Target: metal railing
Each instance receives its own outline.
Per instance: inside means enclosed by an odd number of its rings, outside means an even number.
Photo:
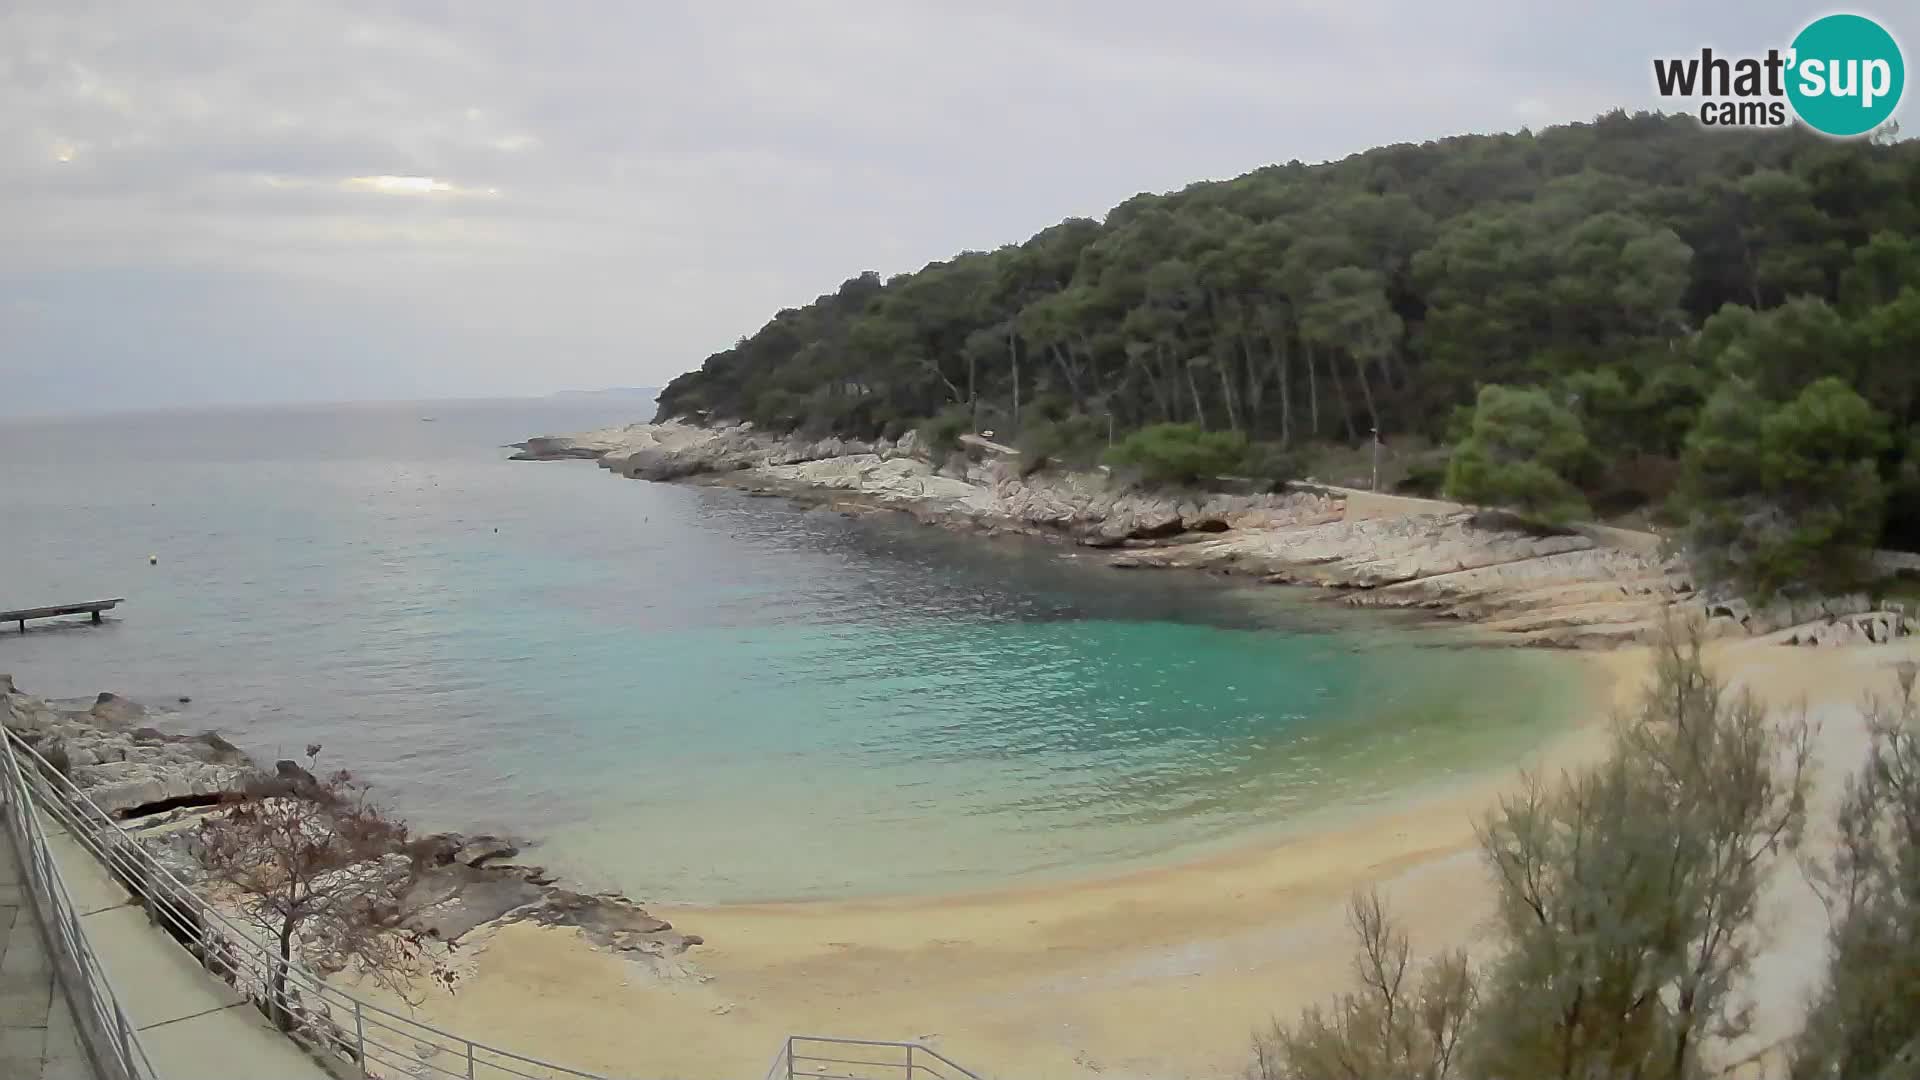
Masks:
[[[99,1080],[158,1080],[137,1032],[80,925],[80,915],[69,894],[42,827],[34,795],[14,751],[16,740],[10,731],[0,743],[0,817],[21,868],[24,893],[45,941],[54,976],[73,1016],[76,1038]]]
[[[369,1077],[445,1078],[449,1080],[609,1080],[605,1076],[550,1063],[449,1033],[333,986],[297,960],[283,965],[276,952],[208,903],[15,733],[5,732],[9,825],[25,853],[22,830],[30,837],[40,874],[58,885],[57,872],[33,812],[35,807],[96,859],[126,887],[154,923],[178,941],[205,967],[267,1011],[274,973],[285,967],[284,1010],[288,1035],[315,1052],[354,1067]],[[126,1052],[138,1056],[137,1066],[101,1074],[107,1080],[155,1078],[92,955],[68,903],[60,926],[64,945],[84,957],[89,979],[75,980],[106,1003],[87,1002],[108,1030],[119,1024]]]
[[[788,1036],[765,1076],[769,1080],[982,1080],[979,1076],[922,1043],[795,1035]]]
[[[289,1036],[317,1053],[356,1068],[365,1076],[458,1080],[610,1080],[606,1076],[554,1064],[455,1035],[333,986],[298,961],[283,963],[274,950],[202,898],[16,733],[6,729],[0,743],[0,786],[6,827],[16,843],[34,901],[87,1049],[102,1080],[163,1080],[148,1060],[134,1028],[85,937],[47,841],[42,816],[93,857],[126,888],[154,924],[178,941],[202,966],[250,998],[268,1014],[274,974],[284,968],[283,1010]],[[795,1035],[785,1038],[766,1080],[982,1080],[925,1044]]]

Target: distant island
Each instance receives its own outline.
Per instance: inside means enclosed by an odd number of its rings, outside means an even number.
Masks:
[[[661,389],[657,387],[610,387],[605,389],[582,390],[578,389],[558,391],[549,396],[556,398],[582,398],[586,397],[645,400],[651,402],[657,399]]]

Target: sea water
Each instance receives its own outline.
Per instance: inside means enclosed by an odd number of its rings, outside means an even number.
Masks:
[[[727,490],[622,480],[585,462],[510,463],[507,441],[643,418],[632,402],[529,400],[256,408],[0,422],[0,609],[124,595],[105,625],[35,623],[28,634],[0,633],[0,666],[30,692],[75,697],[105,689],[174,708],[162,727],[218,730],[266,761],[321,744],[321,765],[352,769],[418,828],[503,829],[534,841],[526,857],[643,898],[715,902],[952,891],[1093,874],[1192,855],[1322,815],[1356,812],[1477,772],[1510,767],[1568,717],[1577,673],[1563,657],[1471,647],[1399,615],[1347,610],[1301,590],[1114,568],[1065,546],[957,535],[899,518],[854,518]]]

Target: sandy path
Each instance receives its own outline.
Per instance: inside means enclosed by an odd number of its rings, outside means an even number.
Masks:
[[[1473,847],[1472,824],[1514,779],[1503,775],[1367,820],[1213,859],[1089,883],[928,900],[651,909],[710,941],[691,955],[693,974],[666,975],[587,948],[573,932],[518,925],[498,930],[478,949],[475,972],[453,997],[437,996],[422,1010],[433,1022],[522,1051],[623,1076],[707,1078],[759,1077],[788,1032],[925,1040],[984,1075],[1029,1078],[1238,1076],[1253,1027],[1346,986],[1350,942],[1343,923],[1345,898],[1355,886],[1378,882],[1421,949],[1472,941],[1481,933],[1490,891]],[[1920,652],[1920,645],[1834,650],[1791,649],[1744,642],[1716,650],[1718,668],[1778,703],[1802,696],[1821,704],[1823,754],[1830,772],[1853,769],[1864,741],[1853,704],[1868,684],[1891,687],[1890,662]],[[1797,944],[1763,960],[1762,1027],[1791,1025],[1824,922],[1797,880],[1776,891],[1775,922]],[[1592,699],[1592,720],[1554,744],[1536,764],[1555,769],[1590,758],[1603,747],[1606,704],[1629,697],[1647,669],[1644,650],[1593,655],[1591,683],[1567,688]]]

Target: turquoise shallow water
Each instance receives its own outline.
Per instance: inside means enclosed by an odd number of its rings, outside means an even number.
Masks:
[[[632,418],[633,406],[531,401],[318,407],[0,423],[0,607],[118,594],[130,599],[112,623],[0,636],[0,667],[32,691],[73,696],[107,688],[148,700],[194,699],[168,722],[182,729],[215,727],[262,756],[290,755],[309,740],[377,784],[417,826],[509,828],[540,839],[534,858],[644,897],[718,901],[983,888],[1169,859],[1516,760],[1553,732],[1570,705],[1573,671],[1564,658],[1505,650],[1461,650],[1395,616],[1335,609],[1290,590],[1109,570],[1050,545],[980,541],[897,521],[854,520],[725,491],[621,481],[585,463],[509,463],[502,442]]]

